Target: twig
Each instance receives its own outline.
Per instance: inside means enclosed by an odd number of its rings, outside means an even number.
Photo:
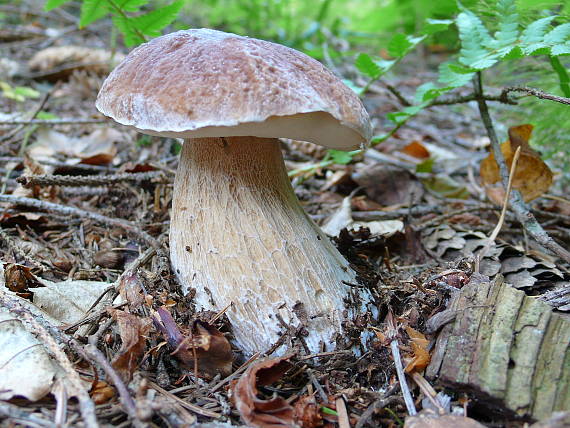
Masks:
[[[472,93],[467,95],[461,95],[438,98],[429,103],[429,107],[433,106],[444,105],[451,105],[463,103],[467,103],[472,101],[476,101],[478,97],[476,93]],[[510,98],[507,93],[502,93],[499,95],[483,95],[484,101],[493,101],[500,102],[506,104],[515,105],[517,104],[517,100]]]
[[[91,428],[98,428],[98,424],[95,412],[95,406],[89,395],[85,389],[81,379],[65,353],[60,347],[55,338],[61,339],[64,335],[44,320],[41,324],[37,319],[39,315],[34,315],[15,298],[0,290],[0,305],[7,308],[11,312],[15,314],[28,328],[46,347],[55,358],[65,373],[67,380],[73,388],[78,401],[81,414],[86,427]]]
[[[29,119],[21,121],[23,123],[17,124],[20,125],[10,132],[3,136],[2,136],[1,140],[3,144],[9,141],[15,135],[24,128],[30,124],[34,120],[38,113],[42,110],[50,96],[53,91],[53,89],[45,94],[44,95],[36,107],[33,111],[31,116]]]
[[[0,126],[8,126],[31,125],[33,124],[38,125],[74,125],[95,124],[99,124],[108,123],[108,121],[104,119],[89,119],[66,118],[62,119],[20,119],[4,120],[0,120]]]
[[[108,186],[123,182],[133,183],[137,183],[145,181],[164,182],[168,182],[167,177],[160,171],[151,171],[147,172],[114,174],[106,175],[80,176],[58,175],[41,175],[21,176],[15,180],[27,188],[35,186],[67,186],[71,187],[88,186]]]
[[[506,94],[505,95],[511,92],[523,92],[541,99],[553,101],[567,105],[570,105],[570,98],[564,97],[559,96],[547,93],[539,89],[522,86],[514,86],[505,88],[500,95]]]
[[[537,221],[524,202],[521,193],[517,190],[512,190],[510,199],[511,207],[517,219],[522,225],[525,230],[541,245],[568,262],[570,262],[570,253],[552,239]],[[491,118],[485,100],[481,97],[477,100],[481,117],[488,134],[496,161],[498,163],[500,174],[504,188],[508,187],[509,176],[504,157],[502,153],[499,141],[495,132]],[[481,72],[477,72],[474,82],[475,92],[480,95],[483,94],[481,76]]]
[[[372,416],[376,412],[396,402],[400,402],[402,401],[401,397],[397,396],[388,396],[378,400],[374,401],[362,414],[359,419],[354,428],[363,428],[364,426]]]
[[[488,245],[490,246],[496,239],[503,225],[508,206],[509,198],[512,189],[512,185],[516,171],[518,160],[520,155],[521,147],[519,146],[516,150],[511,166],[507,188],[504,200],[503,205],[499,219],[495,228],[491,234],[488,239],[488,243],[484,249],[488,249]]]
[[[219,414],[192,404],[180,398],[166,390],[165,390],[155,383],[149,380],[149,387],[154,389],[158,392],[175,401],[181,405],[188,410],[201,415],[214,418],[219,418],[222,416]]]
[[[347,410],[346,405],[343,398],[342,397],[338,397],[335,402],[336,406],[336,410],[338,414],[338,420],[339,428],[350,428],[350,423]]]
[[[53,422],[43,419],[38,416],[15,405],[2,401],[0,401],[0,416],[9,418],[14,420],[11,422],[18,422],[23,423],[27,426],[53,427]],[[4,421],[7,422],[7,426],[10,426],[10,421]]]
[[[23,250],[5,230],[4,230],[0,224],[0,241],[4,241],[9,249],[19,258],[29,263],[29,264],[43,272],[47,269],[43,264],[28,256]]]
[[[388,326],[388,332],[387,336],[390,340],[390,345],[400,386],[407,410],[409,415],[413,416],[417,414],[417,413],[413,399],[407,383],[403,367],[399,350],[399,346],[397,336],[398,332],[392,312],[390,311],[386,318]]]
[[[13,196],[11,195],[0,195],[0,202],[6,202],[18,205],[34,208],[45,211],[81,218],[87,218],[110,226],[119,227],[138,236],[149,245],[157,248],[161,245],[158,241],[146,232],[137,227],[134,223],[124,220],[111,218],[106,216],[77,208],[31,198]]]
[[[91,344],[87,344],[83,348],[86,354],[102,368],[105,373],[117,389],[120,401],[135,427],[144,427],[148,425],[138,419],[136,405],[126,386],[109,362],[98,348]]]

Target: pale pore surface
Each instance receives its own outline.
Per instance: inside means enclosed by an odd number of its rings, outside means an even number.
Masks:
[[[354,274],[345,260],[303,210],[294,194],[285,170],[278,140],[250,137],[191,139],[183,147],[175,184],[170,235],[171,261],[185,291],[195,288],[199,308],[218,310],[233,302],[228,314],[238,345],[248,353],[266,350],[276,342],[282,329],[274,314],[279,313],[287,323],[298,325],[299,321],[292,309],[297,302],[302,302],[308,314],[308,328],[310,335],[305,339],[311,351],[318,351],[319,340],[328,345],[334,333],[340,331],[345,307],[343,300],[349,293],[349,287],[341,281],[354,282]]]

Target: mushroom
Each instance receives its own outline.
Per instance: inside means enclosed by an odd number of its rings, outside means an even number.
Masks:
[[[355,273],[327,237],[304,211],[294,193],[286,172],[278,138],[289,138],[312,142],[329,148],[346,150],[358,148],[369,141],[371,134],[369,117],[357,96],[319,62],[297,51],[278,44],[208,29],[190,29],[159,37],[133,50],[105,81],[98,96],[96,106],[104,115],[145,134],[185,139],[174,186],[170,232],[170,252],[172,266],[185,292],[195,289],[195,301],[199,309],[218,310],[232,304],[227,313],[238,346],[247,353],[268,350],[283,333],[283,324],[304,326],[305,342],[311,352],[319,352],[322,342],[329,349],[345,318],[365,313],[372,299],[366,290],[349,286],[355,282]]]

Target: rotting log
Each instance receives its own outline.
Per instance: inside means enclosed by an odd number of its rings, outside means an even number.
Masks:
[[[453,297],[448,310],[455,311],[455,320],[443,327],[439,334],[426,375],[443,385],[452,387],[457,391],[466,392],[474,401],[475,412],[479,408],[490,416],[520,417],[539,420],[550,416],[553,411],[570,410],[570,321],[562,315],[554,312],[549,304],[530,296],[497,278],[493,281],[476,273],[467,285]]]

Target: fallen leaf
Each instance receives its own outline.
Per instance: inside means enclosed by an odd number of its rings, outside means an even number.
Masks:
[[[359,185],[363,187],[370,199],[384,206],[399,205],[407,205],[420,200],[424,193],[424,188],[415,175],[403,168],[393,166],[380,163],[365,168],[352,176],[353,180]]]
[[[404,147],[401,151],[406,154],[415,158],[422,159],[426,159],[430,157],[430,153],[426,147],[417,141],[414,141]]]
[[[49,161],[53,161],[57,160],[58,155],[65,155],[67,159],[66,162],[70,165],[81,163],[95,165],[105,165],[110,163],[114,158],[117,152],[115,144],[123,138],[123,134],[115,129],[106,127],[98,129],[90,134],[82,137],[73,138],[49,128],[43,127],[36,132],[37,142],[30,147],[28,151],[29,156],[36,160]]]
[[[267,400],[258,397],[258,386],[268,385],[281,378],[291,366],[288,360],[292,355],[283,357],[263,360],[251,365],[233,386],[232,391],[232,398],[243,421],[249,426],[259,428],[270,428],[297,427],[294,409],[283,397],[275,396]]]
[[[7,310],[0,308],[0,400],[8,400],[16,396],[22,396],[32,401],[39,400],[50,392],[57,372],[57,366],[51,359],[42,344],[30,333],[24,327],[21,322],[17,319]]]
[[[323,416],[320,411],[321,405],[316,400],[314,395],[304,395],[297,400],[294,405],[294,411],[295,419],[301,428],[315,428],[323,425]]]
[[[27,331],[22,323],[14,315],[4,308],[0,308],[0,400],[8,400],[16,396],[22,396],[33,401],[39,400],[50,392],[59,369],[57,365],[51,358],[43,346],[32,334]],[[0,263],[0,288],[4,289],[6,293],[10,293],[5,286],[5,275],[3,263]],[[27,300],[18,298],[24,306],[34,306]]]
[[[28,67],[35,72],[35,78],[40,77],[51,81],[55,81],[68,78],[70,74],[75,71],[84,70],[103,75],[109,74],[111,62],[116,64],[124,59],[124,54],[89,47],[68,45],[69,46],[58,46],[46,48],[35,53],[32,58],[28,61]]]
[[[151,327],[151,320],[147,318],[142,318],[124,311],[115,309],[109,309],[108,311],[117,322],[122,343],[119,351],[112,361],[112,365],[122,379],[127,383],[131,380],[134,372],[138,367],[146,349],[146,342],[148,333]]]
[[[34,289],[45,286],[31,273],[31,268],[17,264],[8,263],[3,266],[4,270],[2,279],[6,288],[15,293],[19,296],[25,298],[32,300],[33,292],[30,288],[34,288]]]
[[[41,278],[41,282],[45,287],[34,289],[32,302],[45,313],[60,324],[67,325],[73,324],[83,318],[92,305],[111,284],[105,282],[77,280],[68,280],[55,283]]]
[[[193,321],[191,331],[183,334],[169,312],[165,307],[160,307],[153,316],[154,325],[162,334],[173,350],[172,354],[189,370],[194,370],[194,363],[196,359],[198,373],[210,379],[219,374],[226,376],[231,373],[233,357],[230,345],[226,337],[213,326],[204,322],[198,321]]]
[[[510,171],[515,152],[519,146],[521,150],[513,181],[513,188],[519,190],[526,202],[530,201],[542,195],[550,188],[553,178],[552,172],[537,152],[530,148],[529,141],[533,126],[528,124],[509,128],[509,139],[501,145],[501,152]],[[504,197],[504,191],[502,187],[499,168],[492,152],[481,162],[480,173],[481,179],[490,200],[499,205],[503,205]]]
[[[423,334],[417,331],[410,326],[406,326],[405,328],[408,335],[410,337],[412,350],[412,358],[404,369],[407,374],[415,371],[420,372],[426,368],[430,361],[430,355],[428,349],[429,342]]]
[[[116,396],[115,390],[112,386],[105,382],[99,380],[93,384],[89,392],[89,393],[95,404],[105,404]]]

